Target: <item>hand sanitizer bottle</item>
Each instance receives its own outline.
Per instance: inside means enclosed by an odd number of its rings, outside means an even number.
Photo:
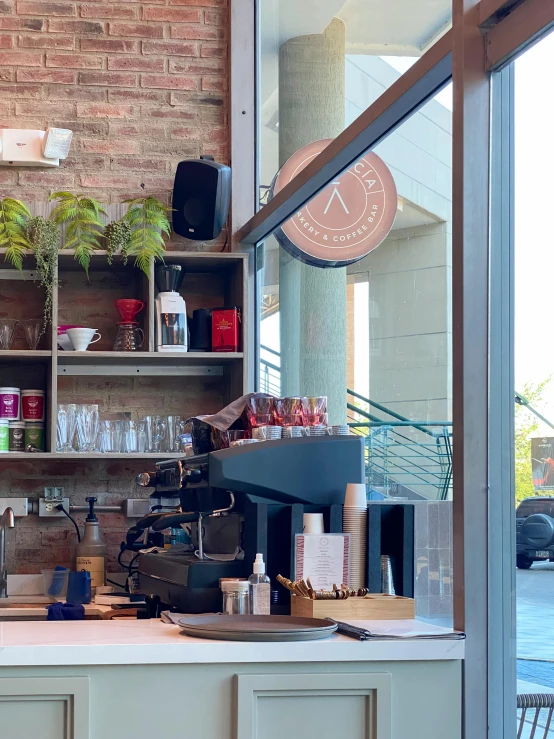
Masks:
[[[262,553],[257,553],[253,567],[253,574],[249,577],[250,613],[256,615],[270,615],[270,579],[265,573],[265,566]]]

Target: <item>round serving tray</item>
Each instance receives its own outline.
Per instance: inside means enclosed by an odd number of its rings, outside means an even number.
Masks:
[[[337,629],[337,625],[322,619],[284,616],[232,615],[212,614],[214,615],[191,616],[180,619],[178,624],[183,627],[183,633],[194,637],[220,640],[243,641],[264,641],[269,642],[314,640],[327,638]]]

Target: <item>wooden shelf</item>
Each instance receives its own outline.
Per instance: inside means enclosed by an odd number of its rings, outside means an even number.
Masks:
[[[19,362],[38,360],[49,360],[52,356],[52,350],[0,350],[0,362],[6,359]]]
[[[108,453],[94,452],[88,453],[70,452],[66,453],[60,452],[40,452],[34,453],[18,452],[0,453],[0,461],[29,459],[30,460],[64,460],[73,461],[77,460],[84,461],[94,459],[117,460],[136,460],[149,459],[160,460],[172,458],[180,458],[185,457],[183,453],[166,452],[152,453]]]
[[[84,352],[60,352],[57,356],[57,375],[86,375],[91,374],[136,376],[215,375],[223,375],[225,366],[233,365],[243,360],[243,353],[191,352],[129,352],[88,351]]]

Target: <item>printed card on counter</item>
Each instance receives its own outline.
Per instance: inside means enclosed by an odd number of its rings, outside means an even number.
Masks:
[[[297,534],[295,538],[295,580],[304,579],[310,579],[311,584],[314,589],[330,590],[334,584],[348,583],[350,562],[350,534]]]

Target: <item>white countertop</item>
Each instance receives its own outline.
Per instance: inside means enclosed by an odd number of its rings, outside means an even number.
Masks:
[[[464,641],[439,639],[360,642],[340,635],[334,635],[325,640],[283,643],[234,642],[198,639],[181,635],[180,627],[163,623],[158,620],[43,622],[0,622],[0,666],[59,666],[82,665],[257,663],[282,662],[344,662],[459,660],[464,658]],[[436,628],[421,622],[404,620],[400,621],[377,621],[351,622],[371,630],[390,628],[410,628],[436,632]]]

